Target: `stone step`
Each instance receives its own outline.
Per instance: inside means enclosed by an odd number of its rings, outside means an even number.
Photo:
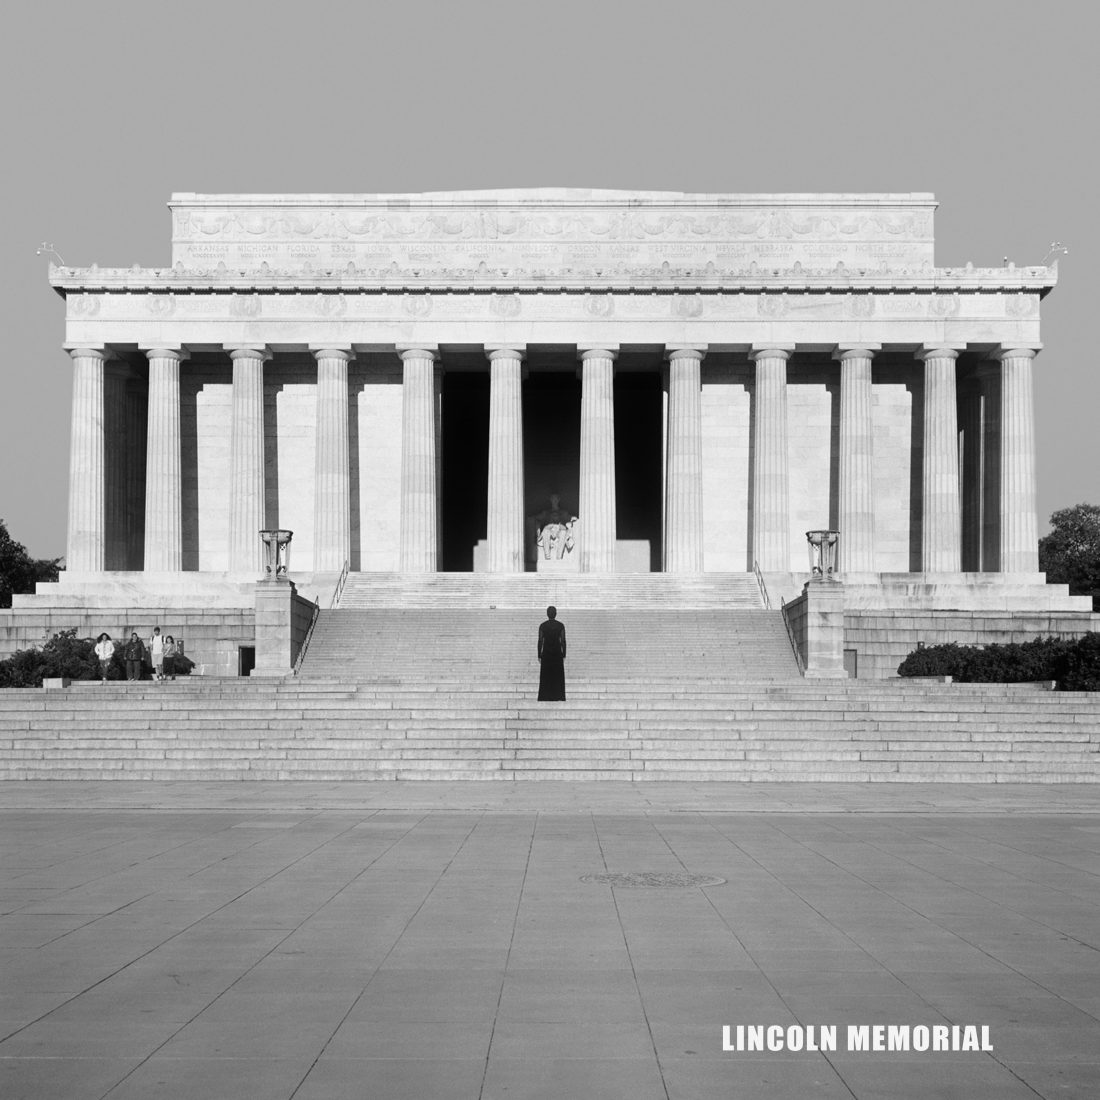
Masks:
[[[461,608],[491,607],[541,610],[551,603],[572,609],[587,607],[623,609],[632,606],[648,609],[665,604],[675,607],[722,607],[736,605],[759,608],[763,603],[754,574],[705,574],[686,576],[664,574],[608,575],[531,573],[512,575],[461,573],[409,574],[349,573],[340,601],[340,607]]]
[[[406,685],[442,676],[473,684],[488,678],[529,684],[537,681],[536,636],[541,614],[528,610],[391,608],[347,609],[342,601],[340,610],[320,612],[301,669],[303,678],[332,675],[335,669],[356,682],[388,682]],[[592,682],[607,677],[636,685],[659,677],[667,683],[686,676],[701,681],[724,681],[751,676],[757,679],[796,679],[797,667],[781,614],[757,608],[744,610],[679,608],[674,610],[584,608],[571,612],[566,623],[570,648],[566,672],[578,669]]]

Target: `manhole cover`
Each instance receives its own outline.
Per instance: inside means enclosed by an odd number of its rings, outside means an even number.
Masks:
[[[580,876],[582,882],[620,887],[637,888],[682,888],[723,885],[727,880],[717,876],[676,872],[668,873],[646,872],[633,872],[631,873],[603,873]]]

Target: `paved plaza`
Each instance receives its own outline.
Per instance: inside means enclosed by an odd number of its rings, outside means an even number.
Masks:
[[[12,783],[0,784],[0,962],[0,1095],[6,1100],[399,1100],[710,1100],[1087,1098],[1100,1093],[1100,804],[1089,786],[394,783]],[[848,1025],[986,1025],[993,1050],[856,1052],[845,1049]],[[780,1025],[838,1029],[837,1051],[724,1052],[722,1026]]]

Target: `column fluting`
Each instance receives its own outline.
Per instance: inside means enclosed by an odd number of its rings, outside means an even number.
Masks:
[[[490,572],[515,573],[524,572],[524,489],[522,399],[522,362],[525,352],[520,347],[489,350],[490,373],[489,445],[487,517],[488,567]]]
[[[230,348],[232,364],[232,402],[231,457],[229,494],[229,570],[262,573],[264,569],[264,549],[259,533],[265,526],[264,386],[263,364],[272,354],[265,347]]]
[[[790,568],[790,542],[786,368],[791,352],[789,348],[764,347],[752,350],[750,356],[755,362],[755,407],[753,495],[753,556],[762,571],[788,572]]]
[[[840,348],[835,356],[840,362],[839,473],[838,482],[838,569],[840,573],[874,571],[875,530],[874,525],[872,391],[872,364],[874,349],[864,348]]]
[[[311,348],[317,363],[316,421],[314,492],[314,571],[319,572],[340,572],[350,557],[350,500],[348,363],[354,356],[350,349],[328,348]]]
[[[582,350],[581,440],[579,502],[579,528],[580,568],[582,572],[610,573],[615,571],[616,532],[616,503],[613,376],[616,351],[601,348]]]
[[[105,391],[105,353],[100,349],[80,348],[70,350],[73,365],[69,489],[66,558],[66,571],[72,573],[97,572],[105,569],[106,543]]]
[[[147,350],[149,369],[144,568],[146,572],[182,571],[182,506],[179,364],[184,356],[181,351],[166,349]]]
[[[436,444],[437,432],[435,367],[436,351],[422,348],[411,348],[400,351],[403,365],[402,406],[402,444],[399,565],[402,572],[422,573],[433,572],[437,569],[438,503]]]
[[[930,346],[917,354],[924,362],[922,534],[922,569],[927,572],[959,572],[961,565],[961,523],[956,392],[956,349]]]
[[[671,573],[698,573],[703,571],[701,375],[701,365],[706,350],[702,348],[677,348],[669,351],[667,447],[665,526],[665,571]]]
[[[1000,500],[1000,568],[1003,573],[1038,572],[1038,554],[1032,365],[1037,349],[1001,349],[999,356],[1001,363]]]

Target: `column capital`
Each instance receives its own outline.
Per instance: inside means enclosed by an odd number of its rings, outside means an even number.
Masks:
[[[795,349],[795,344],[775,344],[752,344],[748,356],[750,360],[756,361],[762,358],[768,358],[788,360]]]
[[[396,352],[403,361],[412,358],[428,358],[434,361],[439,359],[438,344],[424,343],[400,343],[395,345]]]
[[[347,362],[356,358],[350,344],[329,344],[317,345],[311,344],[307,347],[316,360],[325,359],[341,359]]]
[[[966,344],[926,344],[915,351],[915,358],[922,361],[929,359],[957,359],[960,353],[966,350]]]
[[[708,348],[708,344],[671,344],[665,346],[664,358],[670,361],[674,359],[690,359],[701,361],[705,358]]]
[[[619,353],[619,344],[578,344],[577,348],[578,358],[582,361],[599,358],[615,360]]]
[[[190,358],[190,352],[186,349],[181,347],[173,348],[156,345],[139,346],[149,360],[158,359],[165,359],[180,362],[185,361]]]
[[[1041,344],[1021,347],[1010,345],[1004,345],[999,349],[991,353],[990,360],[999,361],[1008,358],[1023,358],[1034,359],[1042,348]]]
[[[111,350],[104,347],[97,348],[84,345],[75,345],[65,344],[63,347],[73,359],[80,358],[90,358],[104,360],[112,358],[114,353]]]
[[[232,360],[241,359],[259,359],[265,362],[273,358],[273,354],[270,349],[263,345],[224,344],[223,349]]]
[[[523,360],[526,356],[526,345],[518,344],[484,344],[484,351],[488,359],[492,361],[499,359],[516,359]]]
[[[882,346],[880,343],[873,343],[863,342],[861,343],[841,343],[837,344],[832,354],[832,359],[843,362],[848,359],[873,359],[876,353],[880,351]]]

